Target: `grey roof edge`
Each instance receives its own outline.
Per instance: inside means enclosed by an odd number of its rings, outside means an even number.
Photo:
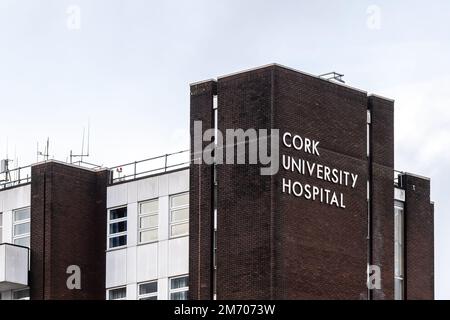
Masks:
[[[335,81],[328,80],[316,75],[306,72],[290,67],[277,63],[270,63],[252,68],[247,68],[239,71],[233,72],[219,76],[218,75],[217,79],[212,78],[195,82],[190,83],[190,86],[196,85],[212,81],[218,81],[218,80],[237,75],[266,68],[275,66],[299,73],[308,76],[328,82],[350,89],[358,91],[365,94],[369,97],[375,97],[390,101],[395,103],[395,100],[378,94],[370,93],[369,95],[368,91],[352,86],[342,83]]]
[[[204,80],[203,80],[190,83],[189,82],[189,86],[193,86],[209,82],[217,82],[217,80],[212,78]]]
[[[432,180],[430,179],[432,178],[421,175],[408,172],[404,172],[401,174],[407,175],[418,178],[423,179],[428,181]]]
[[[370,93],[372,94],[368,94],[368,97],[374,97],[386,100],[393,102],[395,102],[395,100],[391,98],[386,97],[381,95]]]
[[[354,90],[358,91],[367,95],[367,91],[342,83],[332,81],[322,78],[319,76],[309,73],[290,67],[277,63],[271,63],[269,64],[268,64],[252,68],[245,69],[240,71],[231,73],[217,77],[217,80],[222,79],[243,73],[254,71],[270,67],[278,67],[298,73],[321,80],[326,82],[335,84],[344,87]]]
[[[42,161],[31,164],[31,167],[34,167],[42,164],[51,163],[59,164],[67,166],[84,170],[92,172],[98,172],[106,170],[110,170],[109,169],[105,167],[93,168],[89,168],[78,165],[73,164],[53,159],[48,159],[50,160]]]

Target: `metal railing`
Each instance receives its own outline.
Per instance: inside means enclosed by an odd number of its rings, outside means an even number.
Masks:
[[[112,184],[135,179],[155,174],[164,173],[178,169],[188,167],[190,163],[190,149],[163,155],[129,163],[109,168],[110,172],[110,184]]]
[[[7,172],[0,173],[0,190],[24,184],[31,182],[31,167],[30,165],[28,166],[20,167],[6,171]]]

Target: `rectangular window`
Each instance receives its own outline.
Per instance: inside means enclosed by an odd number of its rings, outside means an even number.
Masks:
[[[179,236],[188,235],[189,231],[189,193],[184,193],[182,194],[174,195],[170,197],[170,237],[175,237]]]
[[[154,282],[151,282],[139,284],[138,295],[138,300],[157,300],[158,290],[158,286],[157,281],[152,281]]]
[[[121,208],[110,209],[108,213],[108,248],[113,248],[125,246],[127,243],[127,207],[119,207]]]
[[[169,296],[170,300],[187,300],[188,298],[188,290],[189,292],[188,281],[189,277],[187,276],[181,276],[183,277],[178,277],[169,279],[170,283],[169,284]]]
[[[13,244],[24,246],[30,248],[30,207],[27,207],[13,211]]]
[[[404,246],[403,244],[404,240],[404,206],[403,202],[399,201],[395,201],[394,208],[394,261],[395,283],[395,300],[404,300]]]
[[[158,239],[158,221],[159,203],[158,198],[154,200],[147,201],[139,204],[139,217],[138,224],[139,243],[145,243],[159,240]]]
[[[126,298],[126,287],[120,287],[122,288],[109,289],[108,292],[108,300],[125,300]]]
[[[13,291],[12,295],[12,299],[15,300],[28,300],[30,299],[30,295],[29,288],[25,289],[22,289]]]

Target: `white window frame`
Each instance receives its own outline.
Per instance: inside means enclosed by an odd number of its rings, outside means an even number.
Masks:
[[[137,288],[137,294],[138,300],[140,300],[152,297],[156,297],[156,300],[158,300],[158,280],[151,280],[153,281],[148,281],[140,283],[138,283]],[[154,292],[144,294],[140,294],[140,286],[143,285],[148,284],[151,283],[156,283],[156,291]]]
[[[31,207],[21,207],[23,208],[14,209],[12,212],[12,221],[13,225],[12,229],[13,239],[12,243],[16,246],[15,241],[20,239],[29,238],[30,240],[31,241]],[[15,233],[15,226],[17,225],[26,224],[27,222],[30,226],[30,232],[16,236]],[[29,218],[21,220],[16,221],[15,218],[15,213],[26,209],[28,209],[30,214]],[[31,242],[30,246],[27,247],[31,247]]]
[[[138,217],[137,221],[138,227],[138,244],[144,244],[149,243],[156,242],[159,240],[159,236],[158,232],[159,228],[159,198],[155,198],[153,199],[146,200],[138,203]],[[153,216],[155,216],[155,214],[158,218],[158,224],[154,227],[141,228],[140,224],[141,218]],[[157,211],[152,212],[143,214],[141,214],[141,205],[149,202],[156,202],[158,203],[158,207]],[[147,231],[151,231],[149,230],[157,230],[157,237],[155,240],[145,241],[141,241],[141,232]]]
[[[394,281],[399,284],[401,292],[395,291],[395,300],[404,300],[404,231],[405,233],[404,226],[405,216],[404,203],[395,199],[394,204],[394,267]],[[401,213],[397,213],[396,210],[401,210]],[[398,221],[402,224],[398,227]],[[398,219],[397,214],[401,215]],[[402,250],[399,254],[398,250]],[[399,257],[401,261],[397,261]],[[397,287],[396,285],[393,287]],[[400,229],[397,228],[400,227]],[[400,239],[397,238],[400,237]]]
[[[127,298],[127,287],[125,286],[118,286],[120,287],[116,287],[107,289],[107,294],[106,292],[107,298],[106,296],[107,300],[113,301],[126,300]],[[125,291],[125,296],[124,298],[116,299],[110,299],[110,291],[118,290],[119,289],[124,289]]]
[[[127,205],[123,205],[125,206],[119,206],[111,208],[107,210],[107,248],[112,250],[114,249],[123,248],[127,246],[128,242],[128,209]],[[110,231],[110,225],[114,223],[118,223],[121,222],[126,222],[127,226],[126,231],[111,234]],[[126,216],[122,218],[115,219],[111,219],[111,211],[116,210],[122,208],[126,208],[127,212]],[[110,239],[115,238],[121,236],[126,236],[126,242],[124,245],[112,247],[110,245]]]
[[[183,193],[173,194],[169,196],[169,238],[175,238],[187,236],[189,235],[189,201],[187,205],[178,206],[174,207],[172,205],[172,201],[173,197],[175,197],[187,194],[189,199],[189,192],[181,192]],[[187,219],[175,222],[172,222],[172,212],[178,210],[185,209],[187,208],[188,210],[188,215]],[[181,225],[183,224],[187,224],[188,226],[187,231],[188,229],[187,233],[178,235],[172,235],[172,226]]]
[[[168,294],[169,294],[168,299],[172,301],[171,297],[173,293],[185,292],[189,293],[189,276],[188,274],[184,274],[186,275],[177,276],[169,278],[169,282],[168,287],[169,287]],[[188,285],[184,287],[173,289],[172,290],[171,284],[173,279],[174,280],[179,278],[183,278],[186,277],[188,278]]]

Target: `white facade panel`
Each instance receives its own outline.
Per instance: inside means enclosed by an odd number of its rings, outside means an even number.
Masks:
[[[168,260],[168,276],[170,277],[184,274],[188,274],[189,270],[189,241],[188,237],[183,237],[175,239],[169,241]]]
[[[158,278],[164,278],[168,277],[168,242],[170,241],[161,241],[160,243],[159,241],[158,252]]]
[[[108,187],[107,198],[108,209],[127,205],[127,243],[125,249],[111,249],[107,253],[106,288],[111,289],[120,287],[128,289],[126,299],[138,299],[139,284],[154,281],[158,281],[158,299],[169,299],[169,278],[173,276],[179,276],[188,274],[189,256],[189,241],[187,236],[170,239],[169,234],[170,221],[170,196],[189,191],[189,169],[113,185]],[[157,233],[158,237],[155,241],[147,243],[139,243],[140,237],[140,203],[145,201],[158,199],[157,218]],[[143,217],[148,216],[144,211]],[[156,228],[150,224],[150,228]]]
[[[8,300],[12,299],[12,290],[26,288],[28,281],[29,257],[28,249],[14,246],[2,245],[0,249],[0,292],[2,300]],[[2,235],[0,243],[13,243],[13,211],[31,206],[31,184],[26,185],[18,186],[4,190],[0,190],[0,213],[2,213]]]
[[[135,245],[134,247],[126,248],[127,262],[127,266],[126,270],[127,280],[126,282],[127,284],[136,282],[137,264],[137,249]]]
[[[158,243],[151,243],[149,244],[141,245],[137,247],[137,282],[141,282],[158,279]]]
[[[165,195],[167,196],[161,196],[159,199],[159,208],[160,212],[159,219],[159,227],[158,231],[159,235],[159,241],[163,241],[168,240],[169,234],[169,217],[168,219],[169,211],[169,196]]]
[[[405,200],[405,190],[397,188],[394,188],[394,199],[400,201],[404,202]]]
[[[106,287],[108,288],[125,285],[127,277],[127,258],[126,249],[121,249],[119,250],[115,250],[107,252],[106,257]]]
[[[175,194],[183,192],[189,190],[189,172],[185,170],[169,174],[169,194]]]
[[[139,180],[135,183],[137,183],[137,201],[142,201],[151,199],[159,197],[158,196],[158,181],[159,181],[158,177],[153,177],[151,178]]]
[[[136,300],[137,298],[137,284],[135,283],[129,283],[131,284],[127,284],[127,300]]]
[[[158,300],[168,300],[168,278],[160,278],[162,279],[158,279]]]
[[[29,257],[29,252],[28,248],[15,246],[10,244],[2,244],[0,247],[0,290],[7,290],[23,288],[28,285]]]
[[[138,241],[137,237],[138,221],[138,204],[139,203],[135,202],[133,203],[129,203],[127,206],[128,223],[127,224],[127,247],[133,247],[137,245],[137,241]]]
[[[107,207],[110,208],[118,206],[126,205],[127,203],[128,191],[128,183],[123,183],[116,185],[107,188]]]
[[[163,175],[158,177],[159,189],[159,196],[167,196],[169,193],[169,180],[168,175]]]
[[[138,194],[137,189],[138,191],[138,185],[137,181],[136,181],[125,184],[127,185],[127,203],[134,203],[138,201]]]

